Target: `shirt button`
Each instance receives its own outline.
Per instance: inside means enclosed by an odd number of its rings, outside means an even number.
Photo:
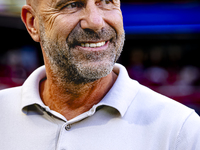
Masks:
[[[71,128],[71,125],[69,124],[65,126],[65,128],[68,132]]]

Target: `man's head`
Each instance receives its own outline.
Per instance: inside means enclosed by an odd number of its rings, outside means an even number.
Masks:
[[[57,78],[65,82],[72,82],[76,84],[91,82],[108,75],[112,70],[114,64],[121,53],[124,41],[124,34],[122,18],[120,7],[120,0],[41,0],[43,1],[35,0],[27,0],[27,5],[22,8],[22,18],[30,34],[35,41],[41,43],[45,62],[50,68],[52,74]]]

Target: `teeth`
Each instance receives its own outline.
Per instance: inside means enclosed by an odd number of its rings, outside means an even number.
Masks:
[[[91,45],[89,43],[85,43],[85,47],[89,47]]]
[[[103,44],[104,46],[106,42],[104,41],[105,42],[93,43],[81,43],[81,46],[84,47],[90,47],[94,48],[103,46]]]

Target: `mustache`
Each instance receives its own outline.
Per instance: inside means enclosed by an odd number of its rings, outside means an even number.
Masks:
[[[115,30],[111,27],[108,26],[101,29],[102,30],[97,31],[97,32],[91,29],[83,29],[79,26],[76,26],[69,35],[67,39],[67,43],[70,45],[74,45],[79,44],[82,42],[100,41],[106,41],[113,40],[117,38],[117,34]]]

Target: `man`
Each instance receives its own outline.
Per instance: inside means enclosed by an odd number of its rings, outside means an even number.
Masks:
[[[22,19],[33,40],[40,42],[45,64],[46,65],[35,70],[32,74],[21,87],[4,90],[0,92],[1,109],[0,149],[5,150],[9,150],[13,149],[18,150],[88,150],[92,149],[99,150],[145,150],[149,149],[154,150],[196,150],[200,149],[200,118],[194,111],[174,101],[154,92],[128,77],[126,70],[123,66],[115,63],[121,53],[124,41],[124,32],[119,0],[27,0],[27,5],[23,6],[22,11]]]

